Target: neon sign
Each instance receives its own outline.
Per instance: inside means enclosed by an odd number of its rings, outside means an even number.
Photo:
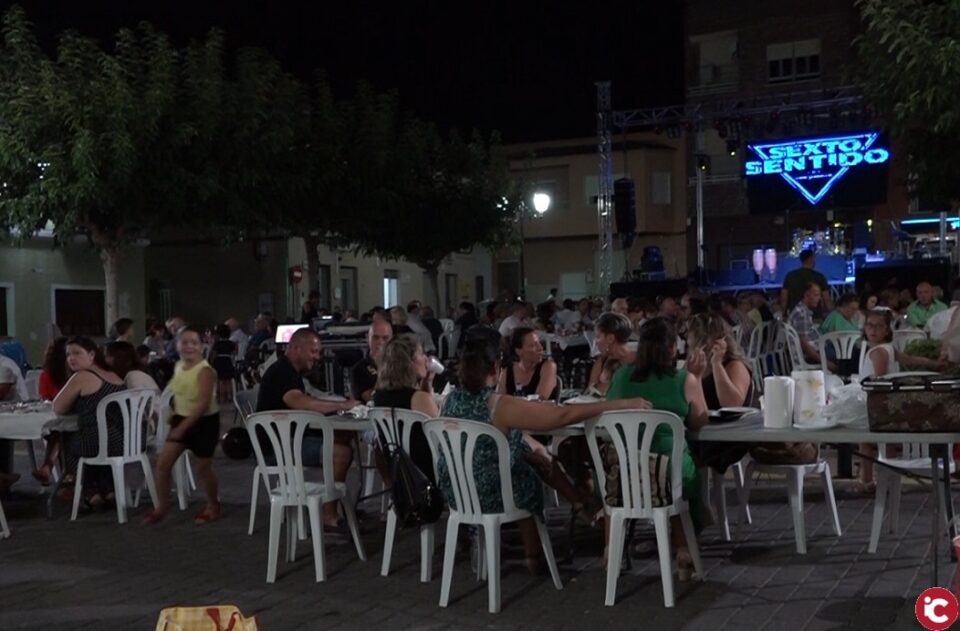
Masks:
[[[891,155],[889,149],[875,146],[879,131],[835,136],[800,139],[761,144],[747,144],[748,148],[761,159],[745,162],[745,175],[749,177],[775,174],[780,176],[812,205],[816,205],[839,180],[852,168],[881,164],[887,162]]]

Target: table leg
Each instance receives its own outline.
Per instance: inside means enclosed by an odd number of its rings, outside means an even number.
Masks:
[[[956,555],[952,544],[953,540],[957,535],[955,520],[955,514],[951,486],[951,477],[949,471],[949,455],[950,445],[938,445],[937,449],[939,457],[939,463],[943,476],[943,493],[945,512],[945,516],[948,526],[948,532],[949,548],[951,560],[956,561]]]
[[[848,444],[842,444],[837,446],[837,460],[838,458],[837,475],[838,478],[853,479],[853,457],[854,445]]]
[[[940,532],[940,494],[941,490],[940,483],[939,446],[935,446],[931,445],[931,481],[932,499],[934,504],[932,530],[932,548],[931,552],[932,560],[932,579],[931,586],[939,586],[939,552],[938,548]]]

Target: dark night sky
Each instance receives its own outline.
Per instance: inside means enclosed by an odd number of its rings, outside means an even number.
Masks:
[[[595,132],[595,79],[611,78],[614,82],[614,107],[627,108],[677,103],[683,99],[682,1],[678,0],[597,2],[564,0],[529,2],[367,2],[228,0],[26,0],[20,1],[44,42],[53,42],[56,34],[71,26],[108,44],[116,29],[146,19],[182,44],[216,26],[225,29],[229,46],[255,45],[269,49],[291,71],[308,80],[315,68],[325,69],[338,95],[348,96],[357,79],[370,80],[377,89],[398,89],[404,107],[446,127],[499,129],[507,141],[543,139]]]

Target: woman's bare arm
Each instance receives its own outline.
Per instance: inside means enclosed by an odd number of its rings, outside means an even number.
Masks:
[[[534,432],[551,430],[594,417],[608,411],[635,409],[648,409],[652,407],[649,401],[640,398],[605,401],[588,404],[557,406],[541,402],[533,402],[518,398],[502,396],[495,410],[494,424],[503,431],[514,429]]]

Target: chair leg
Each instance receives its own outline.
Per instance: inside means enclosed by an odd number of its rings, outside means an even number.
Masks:
[[[832,481],[831,471],[829,463],[824,462],[821,474],[825,496],[828,502],[831,513],[833,529],[837,537],[842,536],[842,530],[839,518]]]
[[[670,533],[669,516],[666,510],[655,510],[653,514],[659,556],[664,603],[665,608],[671,608],[675,605],[673,576],[672,553],[670,542]]]
[[[698,577],[703,578],[704,574],[700,552],[695,530],[689,512],[680,513],[680,518],[691,559],[694,565],[694,570]]]
[[[882,523],[889,493],[890,493],[890,479],[889,474],[884,467],[880,467],[877,472],[878,479],[875,497],[872,524],[868,552],[872,554],[876,553],[882,528]]]
[[[790,469],[788,473],[787,482],[787,489],[789,502],[794,525],[794,530],[797,552],[804,555],[807,551],[805,537],[805,527],[803,511],[803,482],[804,476],[802,471],[798,469]]]
[[[381,570],[381,576],[385,577],[389,575],[393,547],[396,535],[397,517],[395,510],[392,508],[388,511]]]
[[[363,545],[359,535],[358,525],[354,508],[352,503],[349,499],[344,497],[340,501],[347,519],[348,526],[352,537],[360,560],[365,561],[367,559]]]
[[[711,502],[716,509],[717,519],[721,528],[726,541],[731,541],[731,537],[726,502],[726,497],[724,485],[724,476],[712,470],[709,470],[709,475],[711,479],[711,484],[710,495],[713,497]]]
[[[325,571],[325,548],[323,540],[323,530],[321,522],[320,506],[318,502],[309,502],[308,509],[314,557],[316,582],[322,582],[326,580]]]
[[[445,607],[448,605],[453,573],[459,528],[459,520],[452,514],[448,517],[444,547],[444,559],[442,572],[441,589],[441,594],[439,602],[439,607]]]
[[[421,551],[421,582],[428,583],[432,580],[432,569],[435,544],[435,526],[431,524],[420,527]]]
[[[0,502],[0,539],[4,538],[8,538],[10,536],[10,532],[3,508]]]
[[[182,512],[188,508],[188,502],[187,497],[188,493],[187,482],[185,471],[186,466],[184,460],[184,456],[183,455],[174,463],[173,470],[173,475],[179,507]]]
[[[744,472],[744,464],[742,461],[734,464],[733,469],[735,484],[738,490],[744,486],[745,475]],[[752,517],[749,506],[748,504],[742,508],[742,513],[745,513],[747,524],[752,524]]]
[[[749,461],[744,468],[742,481],[738,489],[738,532],[748,523],[749,507],[749,497],[753,484],[753,473],[754,469],[753,462]]]
[[[28,453],[30,457],[32,467],[34,471],[39,469],[38,459],[36,455],[34,441],[32,440],[26,440],[27,445]]]
[[[189,452],[185,451],[183,455],[183,465],[189,485],[189,491],[197,491],[197,486],[192,466]]]
[[[891,475],[888,501],[889,525],[891,534],[897,535],[899,528],[900,504],[901,497],[902,479],[900,475],[891,471]]]
[[[248,535],[252,535],[254,531],[257,507],[258,494],[261,476],[261,471],[258,465],[254,471],[252,483],[249,521],[248,528]]]
[[[158,495],[153,474],[149,460],[145,453],[141,457],[141,466],[143,470],[144,480],[154,508],[158,505]]]
[[[617,585],[622,561],[625,534],[624,519],[621,511],[614,511],[609,516],[611,525],[609,545],[607,553],[607,575],[605,601],[605,606],[614,606],[616,598]]]
[[[271,502],[270,513],[270,525],[268,549],[268,562],[266,583],[274,583],[276,578],[278,560],[280,543],[280,532],[282,525],[284,507],[278,504]]]
[[[548,566],[555,588],[561,591],[562,583],[556,562],[554,553],[548,531],[542,520],[538,517],[534,517]]]
[[[485,547],[488,577],[488,612],[493,613],[499,613],[501,605],[500,572],[501,543],[500,522],[493,520],[483,526],[485,533]]]
[[[73,508],[72,506],[71,521],[76,520],[78,513],[80,500],[82,493],[83,470],[84,466],[84,460],[81,458],[78,463],[74,489]]]
[[[121,463],[111,464],[113,476],[114,486],[114,492],[118,523],[122,524],[127,522],[126,501],[126,490],[124,470],[124,465]]]
[[[288,557],[288,561],[292,563],[296,561],[296,547],[298,539],[297,523],[293,517],[295,511],[299,511],[299,507],[289,507],[285,509],[286,533],[286,537]]]

